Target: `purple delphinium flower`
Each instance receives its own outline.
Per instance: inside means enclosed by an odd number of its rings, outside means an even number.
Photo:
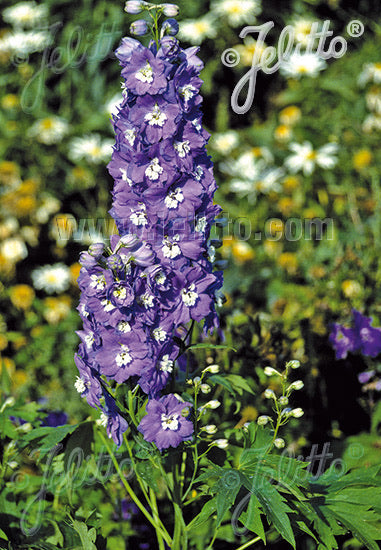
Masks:
[[[143,434],[145,441],[154,442],[159,449],[162,450],[171,447],[176,447],[182,442],[189,439],[193,432],[193,423],[182,415],[192,404],[185,402],[181,402],[173,395],[168,395],[158,399],[151,399],[148,403],[146,409],[147,413],[140,422],[138,429]]]
[[[116,141],[108,169],[114,180],[111,213],[120,234],[111,236],[110,247],[98,243],[80,256],[82,269],[78,280],[81,292],[78,310],[83,321],[83,330],[77,332],[82,341],[75,359],[80,373],[75,386],[90,405],[101,410],[108,433],[119,446],[127,423],[107,389],[110,381],[137,384],[148,396],[147,414],[140,425],[145,438],[156,443],[159,449],[176,446],[193,432],[192,423],[181,416],[181,411],[190,404],[179,403],[173,395],[160,398],[160,393],[176,375],[176,362],[179,354],[178,333],[191,321],[204,322],[204,334],[220,326],[215,307],[218,292],[222,285],[222,273],[213,269],[213,248],[209,242],[211,226],[221,209],[212,203],[216,187],[211,159],[205,150],[209,135],[202,127],[200,86],[202,82],[199,76],[203,64],[197,56],[197,48],[182,49],[175,38],[164,34],[176,31],[176,22],[170,21],[163,25],[160,44],[151,43],[147,48],[135,39],[124,38],[115,53],[122,67],[122,101],[113,119]],[[159,412],[165,416],[155,423],[157,433],[146,424]],[[129,2],[128,10],[140,10],[144,3]],[[167,4],[168,10],[174,13],[176,6]]]
[[[358,375],[358,379],[361,384],[367,384],[371,379],[374,376],[375,372],[376,371],[372,370],[370,371],[365,371],[361,373]]]
[[[359,352],[366,356],[375,357],[381,352],[381,328],[376,328],[371,326],[372,318],[364,316],[358,310],[352,309],[353,319],[353,328],[348,328],[336,323],[332,324],[331,332],[329,339],[336,352],[336,359],[342,359],[346,358],[348,352]]]

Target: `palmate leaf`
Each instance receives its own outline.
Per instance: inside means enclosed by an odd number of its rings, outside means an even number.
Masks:
[[[264,528],[261,517],[261,513],[263,513],[260,507],[259,500],[254,493],[249,496],[249,503],[246,511],[241,514],[239,519],[247,529],[251,531],[255,534],[261,537],[261,538],[265,544],[266,540]]]
[[[187,529],[189,531],[196,529],[211,517],[211,515],[215,513],[217,508],[216,497],[214,497],[206,502],[198,515],[188,524]]]
[[[252,489],[266,515],[267,519],[271,522],[280,535],[295,548],[295,539],[289,516],[292,512],[292,509],[286,504],[286,500],[266,478],[262,478],[261,481],[253,485]]]

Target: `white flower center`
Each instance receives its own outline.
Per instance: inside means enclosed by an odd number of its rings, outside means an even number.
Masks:
[[[119,322],[116,327],[118,331],[123,333],[127,333],[131,331],[131,327],[129,323],[126,321],[119,321]]]
[[[192,124],[196,130],[200,132],[202,130],[202,126],[200,124],[198,119],[197,118],[192,121]]]
[[[166,279],[165,273],[161,272],[156,275],[155,280],[157,284],[162,285],[165,283]]]
[[[144,83],[152,83],[154,79],[153,78],[153,71],[148,61],[147,61],[145,66],[140,69],[135,75],[136,79]]]
[[[130,219],[134,225],[138,226],[147,224],[147,216],[145,210],[146,209],[145,205],[142,205],[140,211],[132,211],[132,214],[130,215]]]
[[[125,131],[125,136],[130,145],[133,146],[137,133],[135,129],[129,129]]]
[[[198,219],[196,224],[195,229],[198,232],[204,232],[205,229],[207,224],[206,219],[206,217],[202,217]]]
[[[185,101],[189,101],[195,94],[197,92],[196,88],[189,84],[179,88],[179,95],[183,97]]]
[[[172,362],[169,358],[169,355],[165,355],[162,358],[161,362],[160,360],[160,369],[161,371],[171,373],[173,370],[173,360]]]
[[[184,142],[175,141],[174,146],[175,151],[177,152],[180,158],[184,158],[190,151],[190,144],[189,140],[182,141]]]
[[[163,245],[162,249],[164,257],[173,259],[174,258],[181,254],[181,250],[177,243],[175,242],[170,242],[168,238],[163,240]],[[179,239],[173,239],[174,241]]]
[[[124,345],[121,346],[121,351],[116,355],[115,360],[118,366],[124,366],[128,364],[132,361],[132,357],[129,353],[130,350],[129,350],[128,346]]]
[[[163,172],[163,168],[159,165],[159,160],[156,156],[151,162],[145,171],[145,175],[151,180],[156,180],[158,179],[160,174]]]
[[[194,176],[197,181],[200,181],[204,173],[204,171],[201,166],[197,166],[194,172],[193,173]]]
[[[99,424],[103,426],[103,427],[107,427],[108,421],[108,415],[107,415],[103,412],[101,412],[99,422]]]
[[[191,307],[195,305],[197,298],[198,300],[198,295],[195,291],[194,293],[195,285],[192,283],[187,289],[183,289],[182,292],[182,299],[186,306]]]
[[[85,341],[86,346],[89,350],[91,348],[95,340],[94,338],[94,334],[95,333],[91,332],[90,333],[86,335],[84,339]]]
[[[179,424],[178,420],[179,416],[178,414],[168,415],[167,415],[163,413],[161,416],[161,421],[162,429],[165,430],[169,430],[167,429],[174,431],[178,429]]]
[[[127,290],[126,288],[122,286],[117,286],[113,291],[113,295],[116,299],[117,298],[124,300],[126,298],[127,294]]]
[[[106,285],[106,281],[104,275],[98,275],[94,274],[90,276],[91,280],[90,286],[91,288],[95,288],[97,290],[104,290],[104,289]]]
[[[127,175],[127,170],[120,168],[120,170],[121,176],[123,181],[127,182],[130,186],[132,185],[132,181]]]
[[[162,328],[158,327],[159,328],[155,328],[152,333],[156,341],[161,342],[165,341],[167,334]]]
[[[147,121],[150,126],[158,126],[163,127],[164,124],[167,119],[167,116],[162,112],[157,104],[156,103],[153,109],[153,110],[145,115],[144,120]]]
[[[167,208],[172,209],[177,208],[179,203],[183,202],[184,198],[181,188],[177,188],[173,191],[169,192],[164,201]]]
[[[82,394],[82,393],[86,391],[86,385],[83,379],[77,376],[75,381],[74,386],[78,393]]]
[[[101,305],[102,305],[105,311],[105,312],[109,312],[115,309],[115,306],[108,300],[106,299],[101,301]]]
[[[147,291],[146,293],[140,296],[140,300],[146,309],[153,307],[154,303],[154,296],[149,294]]]

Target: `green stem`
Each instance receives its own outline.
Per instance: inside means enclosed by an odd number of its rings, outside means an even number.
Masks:
[[[160,523],[161,523],[159,516],[155,492],[150,488],[151,507],[153,512],[154,519]],[[163,538],[160,529],[156,529],[156,533],[158,542],[159,550],[165,550],[165,548]]]
[[[262,539],[259,536],[249,541],[237,548],[236,550],[244,550],[250,546],[251,546]]]
[[[116,470],[126,490],[130,497],[137,506],[141,511],[146,518],[153,526],[156,530],[160,530],[163,537],[169,546],[171,546],[172,542],[171,538],[165,528],[160,527],[152,516],[147,511],[135,493],[123,474],[119,466],[118,462],[112,449],[107,439],[102,432],[100,428],[99,432],[101,439],[105,446],[110,456]]]
[[[190,481],[189,485],[185,493],[182,498],[183,502],[185,500],[191,489],[193,485],[195,477],[196,477],[198,466],[198,453],[197,444],[196,442],[194,449],[194,467],[192,477]]]

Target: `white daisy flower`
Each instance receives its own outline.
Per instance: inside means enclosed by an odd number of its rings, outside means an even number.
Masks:
[[[4,21],[15,27],[31,28],[40,23],[42,19],[46,17],[47,13],[47,7],[43,4],[38,5],[33,1],[28,2],[21,2],[3,10],[2,15]]]
[[[376,114],[374,115],[372,114],[367,116],[363,123],[362,127],[364,132],[366,133],[370,133],[374,130],[378,131],[381,130],[381,116]]]
[[[294,52],[280,65],[280,71],[285,77],[299,78],[304,75],[312,77],[316,77],[319,72],[326,68],[326,62],[314,53],[304,53]]]
[[[226,131],[228,132],[214,134],[213,139],[211,144],[214,149],[220,153],[224,155],[229,153],[237,146],[239,142],[237,132],[233,131]]]
[[[290,144],[290,148],[293,154],[288,157],[285,162],[285,165],[291,173],[295,173],[301,171],[307,176],[312,174],[316,166],[318,166],[324,169],[331,169],[337,164],[337,157],[335,156],[338,150],[338,145],[335,143],[329,143],[314,151],[312,144],[306,141],[301,144],[295,143]]]
[[[45,291],[50,294],[63,292],[69,287],[70,281],[70,270],[64,263],[57,263],[52,265],[46,265],[36,269],[31,274],[33,285],[36,289]]]
[[[313,21],[308,19],[300,19],[298,18],[291,23],[292,28],[293,26],[295,40],[301,44],[305,47],[307,47],[309,43],[309,37],[312,26]]]
[[[26,246],[23,240],[17,237],[11,237],[3,241],[1,245],[0,252],[1,256],[7,261],[13,264],[27,257],[28,253]]]
[[[252,23],[256,21],[256,16],[261,12],[261,6],[259,0],[215,0],[211,6],[211,11],[220,16],[225,16],[229,24],[234,27],[246,23]]]
[[[28,137],[34,137],[41,143],[49,145],[59,143],[63,138],[67,134],[69,126],[67,122],[63,119],[59,117],[55,116],[51,116],[40,120],[38,120],[29,128],[28,133]]]
[[[60,201],[54,197],[47,194],[42,197],[42,202],[39,207],[34,213],[34,217],[37,222],[42,224],[47,222],[52,214],[58,212],[61,206]]]
[[[20,31],[7,34],[0,42],[0,50],[15,55],[26,56],[32,53],[42,51],[52,43],[52,36],[47,31],[30,31],[24,32]]]
[[[372,82],[377,84],[381,83],[381,61],[376,63],[368,63],[364,65],[363,69],[358,78],[358,83],[363,86],[369,82]]]
[[[95,164],[101,163],[109,159],[112,152],[113,140],[107,139],[102,139],[99,134],[91,134],[73,139],[70,145],[69,158],[75,162],[83,159],[90,163]]]
[[[215,23],[213,18],[208,14],[203,17],[196,20],[185,20],[180,23],[179,37],[184,40],[194,45],[198,45],[202,43],[204,39],[209,38],[213,38],[217,36],[217,31]]]

